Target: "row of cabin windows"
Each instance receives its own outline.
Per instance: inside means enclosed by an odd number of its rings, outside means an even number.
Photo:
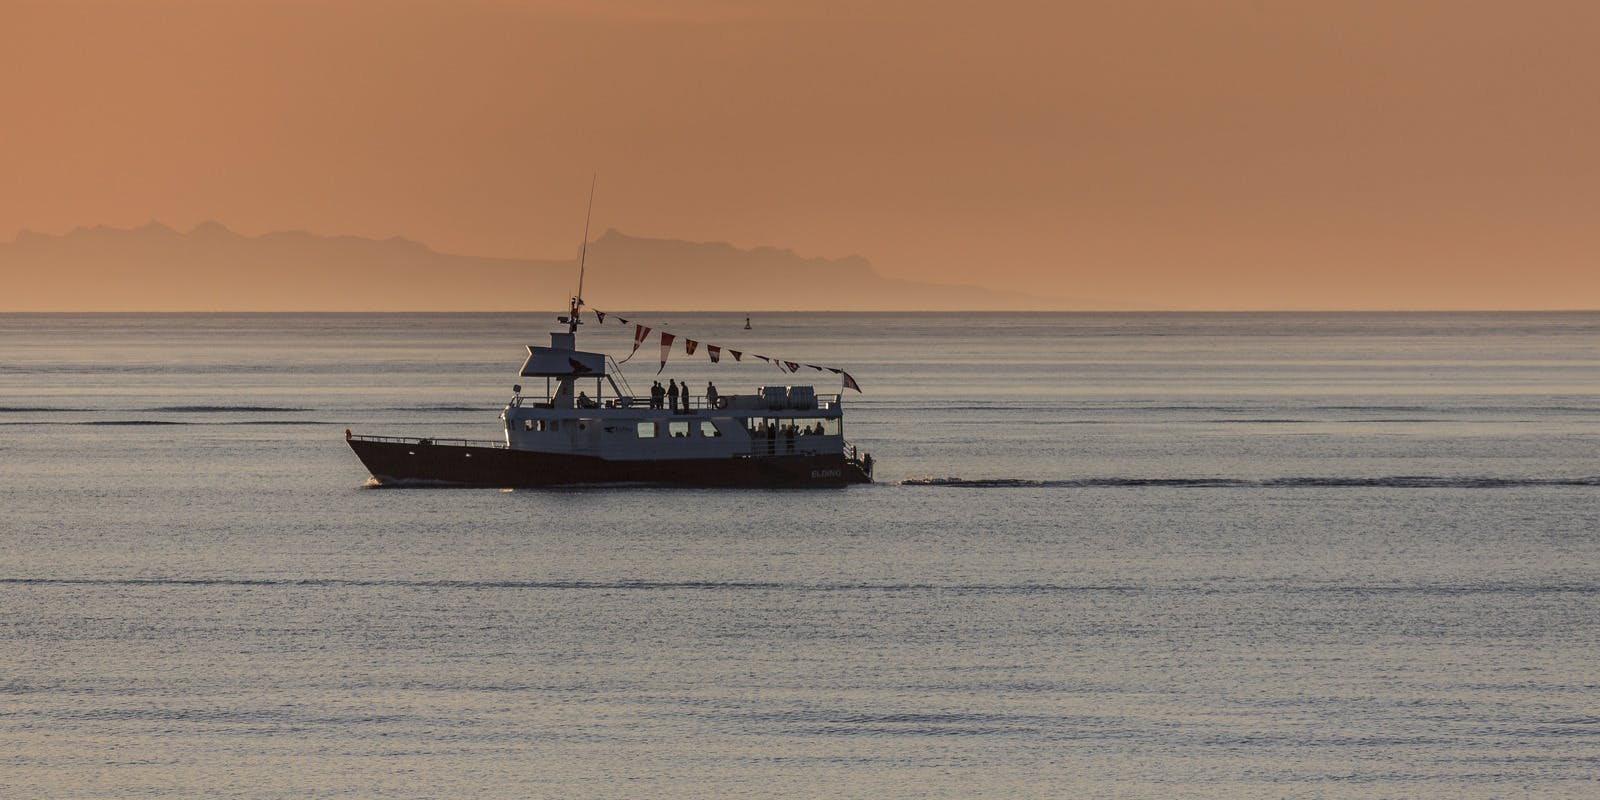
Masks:
[[[637,426],[637,434],[639,438],[655,438],[659,436],[674,438],[689,438],[692,429],[690,421],[671,421],[666,423],[654,422],[640,422]],[[558,430],[558,420],[523,419],[523,427],[528,432],[552,432]],[[699,422],[700,438],[715,438],[722,435],[711,421],[703,420]],[[584,427],[580,422],[579,429]]]
[[[747,418],[746,425],[753,437],[782,436],[792,433],[797,436],[814,435],[841,435],[841,419],[834,418]]]
[[[794,435],[839,435],[841,426],[838,418],[750,418],[745,421],[752,436],[787,435],[792,431]],[[637,423],[637,436],[642,439],[663,436],[670,438],[688,438],[691,434],[693,424],[689,421],[676,420],[663,423],[654,421]],[[552,432],[558,430],[559,420],[523,419],[524,430],[531,432]],[[710,420],[700,420],[699,425],[701,438],[714,438],[722,435]]]
[[[678,420],[664,423],[652,421],[637,423],[637,437],[643,439],[656,438],[661,435],[670,438],[688,438],[691,433],[691,422]],[[711,420],[701,420],[699,424],[699,437],[704,438],[716,438],[722,435]]]

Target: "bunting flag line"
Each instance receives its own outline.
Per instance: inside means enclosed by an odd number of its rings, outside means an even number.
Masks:
[[[658,376],[664,368],[670,354],[672,344],[675,339],[675,335],[670,333],[662,332],[660,335],[660,366],[658,369]]]
[[[786,374],[798,373],[802,367],[808,367],[819,372],[829,372],[841,376],[842,387],[862,392],[860,386],[850,374],[840,368],[785,360],[764,355],[751,353],[753,357],[776,367]],[[634,323],[618,315],[611,314],[620,325],[635,324],[633,347],[628,356],[616,363],[624,363],[632,359],[649,338],[654,329],[646,325]],[[662,374],[671,354],[671,349],[679,336],[661,330],[659,334],[660,359],[657,374]],[[711,363],[720,363],[723,352],[730,354],[734,362],[742,362],[745,351],[737,350],[718,345],[706,344],[706,353]],[[703,342],[684,337],[683,345],[685,354],[693,356]],[[604,324],[608,313],[592,309],[595,314],[597,324]]]

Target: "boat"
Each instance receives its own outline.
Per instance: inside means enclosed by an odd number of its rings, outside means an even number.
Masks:
[[[345,431],[346,441],[379,485],[447,485],[520,488],[605,484],[641,484],[710,487],[831,487],[872,482],[873,458],[845,440],[843,394],[818,394],[812,385],[761,386],[748,393],[691,395],[687,389],[669,405],[654,394],[640,396],[631,391],[616,361],[603,354],[578,350],[576,340],[583,309],[581,295],[572,297],[568,315],[557,319],[567,329],[550,332],[550,346],[529,345],[519,378],[545,381],[544,391],[524,393],[520,380],[500,414],[503,438],[483,441],[363,435]]]

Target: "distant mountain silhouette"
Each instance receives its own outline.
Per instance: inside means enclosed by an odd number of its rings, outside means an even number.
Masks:
[[[136,229],[80,228],[59,237],[23,231],[10,244],[0,244],[0,274],[10,288],[0,300],[0,311],[82,310],[181,311],[520,310],[563,307],[576,282],[576,260],[527,260],[443,254],[403,237],[382,240],[287,231],[252,237],[236,234],[217,222],[204,222],[185,234],[154,221]],[[778,248],[740,249],[727,244],[639,238],[611,230],[589,245],[585,298],[602,309],[713,310],[971,310],[1096,308],[1104,305],[957,286],[885,279],[858,255],[839,259],[805,258]]]

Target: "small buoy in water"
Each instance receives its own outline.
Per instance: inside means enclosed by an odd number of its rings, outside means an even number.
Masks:
[[[751,330],[752,328],[751,321],[749,316],[747,316],[744,327],[745,330]]]

